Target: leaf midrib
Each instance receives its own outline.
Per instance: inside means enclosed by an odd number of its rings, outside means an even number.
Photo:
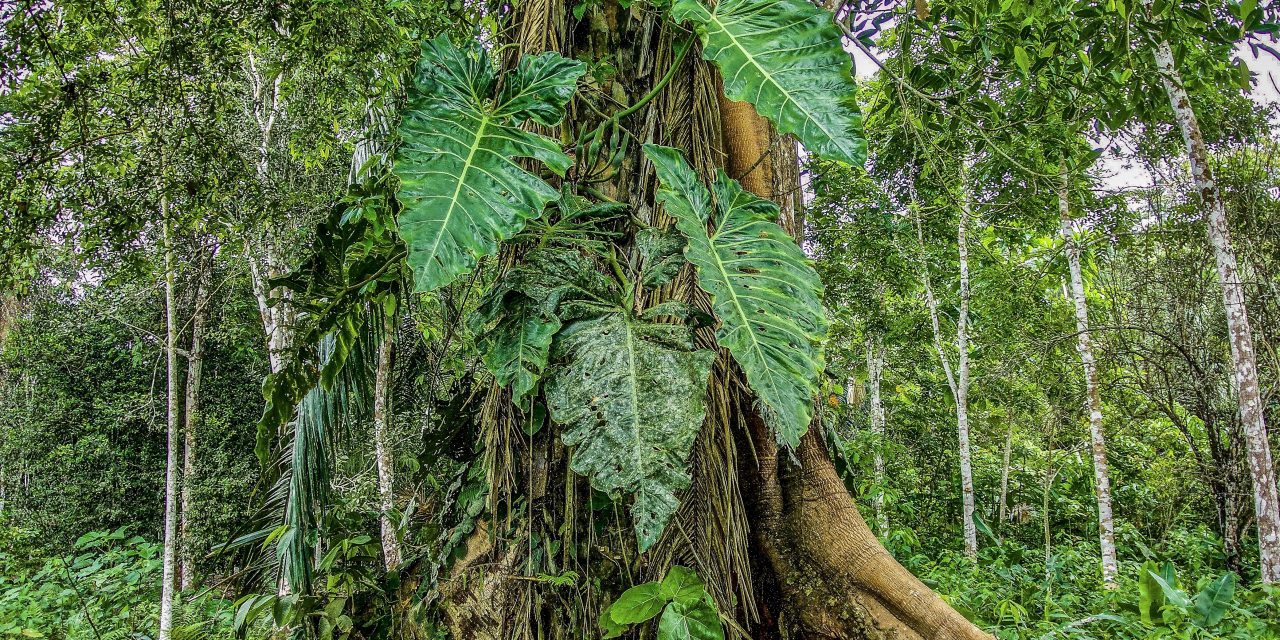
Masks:
[[[472,166],[475,155],[479,148],[490,119],[489,114],[485,113],[480,117],[480,124],[476,132],[475,138],[464,161],[463,167],[459,174],[454,193],[451,198],[450,206],[443,219],[440,226],[440,231],[435,240],[429,253],[434,258],[437,254],[439,244],[448,231],[449,226],[454,210],[458,207],[459,197],[467,176]]]
[[[635,356],[634,339],[632,326],[628,318],[621,317],[626,333],[626,342],[630,380],[630,390],[632,410],[632,425],[633,437],[636,444],[634,452],[634,464],[641,473],[641,477],[647,477],[648,474],[642,463],[641,447],[644,445],[641,439],[638,390],[638,374],[635,362]]]
[[[738,314],[746,333],[750,336],[752,348],[763,363],[769,360],[763,351],[759,341],[754,332],[742,306],[739,301],[739,297],[722,262],[713,236],[707,234],[708,245],[718,271],[729,293],[733,305]],[[729,213],[726,213],[724,223],[727,227],[729,223]]]

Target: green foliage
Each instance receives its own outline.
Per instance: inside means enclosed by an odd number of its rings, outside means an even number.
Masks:
[[[577,320],[567,325],[557,338],[552,357],[560,363],[547,379],[547,402],[553,419],[567,427],[561,439],[574,449],[570,468],[590,479],[593,487],[611,494],[634,493],[632,512],[639,549],[643,552],[655,543],[679,503],[676,493],[690,484],[686,462],[705,415],[705,389],[714,352],[695,349],[689,327],[650,322],[621,309]]]
[[[660,614],[657,636],[658,640],[723,640],[724,635],[717,608],[703,582],[692,570],[679,566],[672,566],[663,580],[635,585],[627,590],[602,613],[603,638],[615,638],[624,633],[627,627],[643,623]]]
[[[1144,616],[1141,581],[1148,575],[1156,575],[1169,584],[1175,584],[1173,564],[1121,560],[1119,588],[1112,590],[1103,589],[1098,582],[1098,561],[1091,540],[1055,545],[1047,576],[1042,549],[1029,548],[1007,541],[1001,545],[981,549],[977,565],[953,551],[937,557],[911,556],[904,563],[933,588],[947,595],[952,606],[989,629],[1001,640],[1051,638],[1129,640],[1144,640],[1153,638],[1190,640],[1280,638],[1280,594],[1274,586],[1264,585],[1234,589],[1229,597],[1221,590],[1235,582],[1233,574],[1207,575],[1194,582],[1200,587],[1195,599],[1218,602],[1206,610],[1217,614],[1211,618],[1192,605],[1182,606],[1168,602],[1157,580],[1149,581],[1160,601],[1149,622]]]
[[[857,165],[864,163],[867,151],[848,54],[842,49],[840,32],[835,28],[831,14],[805,0],[720,0],[711,10],[698,0],[675,0],[671,12],[676,21],[692,21],[702,38],[704,58],[716,62],[724,79],[725,94],[733,100],[750,102],[761,115],[772,120],[780,132],[794,134],[809,151],[824,157]]]
[[[778,206],[744,191],[739,184],[720,172],[709,191],[675,149],[646,144],[645,153],[653,161],[662,186],[658,197],[690,243],[684,254],[697,268],[699,285],[712,296],[713,309],[721,324],[716,334],[718,344],[728,349],[744,372],[751,387],[765,405],[764,415],[780,443],[794,448],[808,428],[823,363],[822,346],[827,327],[821,304],[822,289],[818,276],[794,240],[777,224]],[[706,231],[709,223],[715,232]]]
[[[572,163],[555,141],[520,128],[526,122],[547,126],[557,124],[585,66],[552,53],[524,57],[516,69],[505,75],[501,84],[487,51],[476,42],[460,49],[443,36],[425,45],[416,80],[416,92],[399,131],[403,140],[393,169],[400,180],[399,198],[405,207],[400,216],[400,234],[408,247],[408,259],[419,291],[433,291],[472,270],[480,258],[495,252],[499,243],[522,230],[527,219],[539,216],[547,204],[559,197],[556,190],[515,163],[513,158],[533,158],[561,177]]]
[[[137,536],[130,537],[123,528],[113,531],[94,531],[81,536],[67,555],[23,560],[8,553],[0,553],[0,637],[64,640],[96,640],[115,637],[151,637],[158,614],[159,583],[162,565],[160,545]],[[231,639],[231,607],[229,602],[207,595],[193,595],[179,604],[175,637]],[[254,628],[253,637],[261,637]]]

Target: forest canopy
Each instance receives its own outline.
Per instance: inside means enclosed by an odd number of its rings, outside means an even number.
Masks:
[[[1280,504],[1274,453],[1280,414],[1280,7],[1264,0],[911,0],[569,0],[457,1],[20,0],[0,7],[0,638],[82,639],[657,639],[1280,638]]]

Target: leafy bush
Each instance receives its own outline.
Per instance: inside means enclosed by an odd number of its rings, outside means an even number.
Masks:
[[[904,561],[925,583],[943,593],[952,605],[1003,640],[1065,638],[1149,639],[1280,638],[1280,589],[1269,585],[1241,586],[1235,574],[1218,572],[1203,566],[1201,575],[1181,583],[1174,563],[1121,561],[1119,586],[1113,590],[1104,590],[1093,541],[1055,545],[1047,568],[1042,550],[1007,541],[981,549],[976,564],[958,552],[944,552],[934,557],[915,555]]]
[[[0,552],[0,637],[31,638],[48,638],[52,640],[108,640],[117,639],[150,640],[157,631],[162,567],[162,546],[138,536],[130,537],[123,528],[113,531],[94,531],[79,537],[69,555],[43,558],[23,558],[15,551]],[[229,639],[232,613],[229,602],[206,594],[179,601],[175,618],[181,623],[175,628],[174,638]]]

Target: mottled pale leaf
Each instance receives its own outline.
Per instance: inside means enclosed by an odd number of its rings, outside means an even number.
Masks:
[[[570,468],[589,479],[595,488],[613,495],[633,494],[632,512],[639,550],[644,551],[655,542],[679,504],[676,493],[690,484],[686,461],[705,414],[705,393],[713,352],[695,350],[688,327],[644,322],[617,311],[579,320],[566,325],[553,346],[553,361],[560,363],[546,379],[546,397],[552,417],[564,426],[563,442],[574,448]]]
[[[713,309],[720,322],[716,342],[729,350],[747,377],[749,384],[764,404],[762,413],[781,443],[794,448],[808,427],[823,365],[822,343],[826,334],[826,323],[821,304],[822,287],[817,274],[794,240],[775,221],[779,210],[774,203],[754,196],[720,172],[713,184],[715,198],[675,149],[646,144],[645,152],[654,164],[662,186],[658,197],[689,242],[685,257],[696,266],[699,286],[712,296]]]
[[[529,253],[521,264],[502,276],[486,294],[476,311],[469,319],[469,327],[476,336],[476,346],[486,367],[500,385],[511,387],[513,401],[519,402],[531,392],[547,366],[552,339],[563,325],[559,316],[562,300],[569,299],[578,305],[589,304],[609,308],[615,295],[611,281],[599,273],[594,264],[575,250],[541,249]]]
[[[499,320],[490,328],[478,327],[476,345],[486,367],[501,386],[510,386],[513,401],[518,403],[533,389],[547,365],[552,338],[561,327],[560,319],[543,313],[541,305],[524,294],[513,293],[499,297],[503,310]]]
[[[675,0],[671,15],[678,21],[692,21],[701,37],[704,58],[715,62],[722,72],[725,94],[733,100],[750,102],[761,115],[773,121],[780,132],[793,134],[814,154],[854,164],[865,162],[867,146],[856,99],[856,86],[851,75],[851,59],[841,46],[841,35],[833,23],[831,14],[805,0],[719,0],[712,10],[698,0]]]
[[[640,282],[646,286],[653,287],[668,283],[677,275],[680,269],[686,262],[682,253],[685,243],[684,237],[677,233],[647,227],[636,234],[635,245],[641,262],[640,273]]]
[[[519,128],[525,120],[551,125],[563,118],[564,108],[585,66],[552,53],[522,59],[517,68],[505,76],[501,94],[496,96],[497,74],[484,48],[477,44],[458,49],[443,35],[425,46],[415,88],[399,132],[403,141],[393,168],[400,181],[399,198],[404,207],[399,220],[400,234],[408,248],[408,262],[413,270],[418,291],[430,291],[445,285],[474,268],[479,258],[493,253],[501,242],[521,231],[528,219],[540,215],[547,203],[559,197],[557,191],[513,161],[517,158],[533,158],[561,176],[571,163],[555,140]]]

